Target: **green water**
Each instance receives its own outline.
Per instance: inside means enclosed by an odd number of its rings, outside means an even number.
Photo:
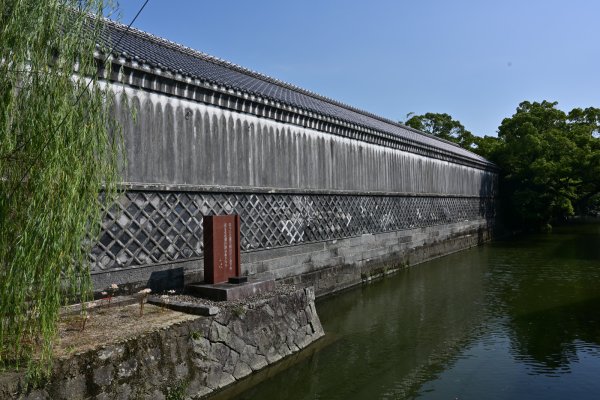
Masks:
[[[260,378],[250,380],[238,386],[237,399],[400,399],[413,398],[438,399],[600,399],[600,223],[557,228],[553,233],[519,237],[471,249],[416,266],[386,279],[318,302],[317,308],[327,335],[326,340],[289,365],[274,367]]]

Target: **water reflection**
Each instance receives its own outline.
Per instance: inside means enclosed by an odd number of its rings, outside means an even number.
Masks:
[[[600,391],[596,377],[600,364],[600,224],[557,229],[553,234],[524,237],[477,248],[445,257],[407,270],[393,277],[320,301],[317,307],[330,342],[289,368],[248,389],[238,399],[317,399],[488,398],[591,398]]]
[[[527,360],[538,373],[568,372],[571,363],[578,361],[578,350],[600,346],[600,294],[598,287],[600,280],[600,232],[597,225],[585,225],[559,231],[550,235],[541,235],[528,238],[525,246],[516,251],[510,249],[511,242],[499,246],[501,251],[512,256],[512,264],[495,265],[496,275],[503,275],[509,269],[513,271],[508,282],[498,280],[489,284],[490,290],[504,302],[509,319],[508,326],[511,333],[512,351],[518,360]]]
[[[532,399],[597,398],[600,388],[596,375],[600,367],[600,302],[600,253],[600,225],[584,225],[558,229],[552,234],[516,238],[510,241],[486,246],[488,271],[485,282],[487,331],[462,351],[466,357],[455,362],[435,379],[424,384],[418,393],[425,398],[447,398],[448,394],[462,398],[510,399],[515,398]]]
[[[453,255],[430,263],[427,268],[412,268],[394,277],[318,302],[317,307],[327,334],[339,339],[307,360],[270,379],[268,383],[249,390],[238,398],[341,399],[395,398],[415,393],[421,384],[435,376],[481,329],[484,307],[483,285],[484,279],[479,252],[474,251],[465,259],[464,255]]]
[[[535,371],[541,373],[551,373],[558,370],[565,372],[569,371],[571,362],[577,362],[579,349],[586,348],[600,345],[600,316],[597,312],[600,308],[600,297],[566,305],[558,306],[524,315],[518,316],[511,320],[510,327],[513,334],[513,350],[518,358],[534,361]]]

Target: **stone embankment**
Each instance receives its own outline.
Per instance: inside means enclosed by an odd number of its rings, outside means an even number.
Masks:
[[[227,307],[221,307],[216,315],[208,317],[199,316],[113,344],[101,346],[56,362],[52,376],[45,386],[23,393],[22,379],[4,379],[0,389],[0,398],[47,399],[168,399],[201,398],[306,347],[324,334],[314,303],[315,298],[313,288],[304,288],[285,293],[276,292],[273,296]]]

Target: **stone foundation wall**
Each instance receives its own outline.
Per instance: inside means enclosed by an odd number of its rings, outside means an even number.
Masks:
[[[421,262],[480,244],[492,238],[493,219],[477,219],[383,233],[376,233],[340,239],[246,252],[242,252],[242,275],[263,279],[277,279],[287,283],[310,285],[315,286],[317,297],[350,287],[381,273]],[[96,289],[100,290],[109,286],[113,281],[132,291],[145,287],[150,287],[155,291],[179,288],[188,283],[203,281],[203,259],[192,260],[96,274],[92,276]]]
[[[260,260],[260,254],[247,254],[245,268],[248,273],[260,277],[274,277],[286,283],[308,285],[314,286],[317,297],[333,293],[386,274],[402,268],[481,244],[492,239],[492,224],[485,220],[476,220],[444,225],[378,234],[370,234],[347,239],[309,245],[307,249],[299,248],[297,252],[284,253],[280,258]]]
[[[215,317],[199,317],[119,343],[99,348],[56,363],[53,375],[46,386],[25,394],[21,393],[19,376],[12,379],[4,377],[0,390],[0,399],[70,399],[152,399],[199,398],[236,381],[303,348],[324,335],[314,304],[315,295],[311,287],[241,306],[223,308]]]

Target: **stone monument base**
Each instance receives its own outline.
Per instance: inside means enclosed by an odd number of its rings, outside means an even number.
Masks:
[[[223,301],[240,300],[274,290],[276,281],[272,280],[252,280],[242,283],[222,283],[214,284],[196,283],[187,285],[186,288],[190,293],[200,297],[215,301]]]

